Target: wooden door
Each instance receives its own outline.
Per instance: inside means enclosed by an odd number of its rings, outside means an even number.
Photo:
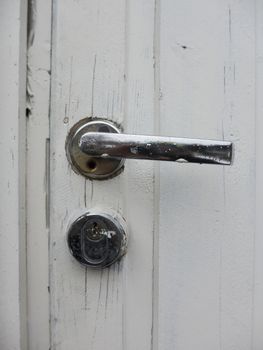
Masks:
[[[263,7],[260,1],[227,1],[121,0],[107,1],[66,0],[62,1],[31,2],[29,9],[29,21],[31,37],[28,48],[28,98],[27,215],[28,349],[78,350],[91,349],[130,350],[249,349],[260,350],[263,345],[261,326],[263,321],[262,230],[261,138],[262,124],[262,53]],[[78,175],[71,169],[65,153],[65,140],[72,126],[84,117],[103,117],[121,125],[126,133],[232,140],[235,148],[234,164],[230,167],[135,160],[126,161],[124,172],[110,180],[92,181]],[[79,265],[69,253],[66,240],[68,228],[76,218],[92,208],[103,208],[118,211],[126,220],[129,231],[128,253],[121,261],[104,270],[92,270]]]

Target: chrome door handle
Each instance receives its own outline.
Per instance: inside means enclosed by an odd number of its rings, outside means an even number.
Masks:
[[[195,139],[155,136],[136,135],[92,132],[86,132],[80,139],[79,146],[81,150],[88,155],[96,157],[111,158],[118,158],[143,159],[167,161],[184,161],[194,163],[204,163],[228,165],[231,163],[232,143],[225,141],[219,141]]]
[[[227,141],[220,141],[196,139],[156,136],[133,135],[120,133],[120,130],[112,123],[106,120],[88,120],[86,119],[74,126],[71,130],[68,136],[66,146],[68,157],[74,169],[78,172],[87,177],[95,179],[104,179],[118,174],[126,158],[133,159],[144,159],[168,161],[181,161],[185,162],[227,165],[231,165],[233,149],[232,143]]]

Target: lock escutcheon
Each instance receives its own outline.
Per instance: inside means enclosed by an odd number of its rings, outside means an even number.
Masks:
[[[111,265],[120,259],[126,253],[127,245],[127,232],[125,222],[123,218],[119,214],[111,212],[110,213],[99,211],[93,211],[88,212],[80,217],[72,223],[69,229],[67,239],[69,248],[71,253],[78,262],[86,266],[92,267],[103,268]]]

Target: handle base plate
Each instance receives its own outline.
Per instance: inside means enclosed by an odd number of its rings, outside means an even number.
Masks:
[[[120,133],[120,128],[115,124],[113,122],[98,118],[86,118],[81,120],[71,128],[66,140],[66,151],[67,157],[73,169],[76,173],[80,174],[89,179],[103,180],[117,176],[124,168],[124,159],[108,159],[101,157],[94,157],[86,154],[80,150],[79,145],[80,138],[87,132],[99,132]]]

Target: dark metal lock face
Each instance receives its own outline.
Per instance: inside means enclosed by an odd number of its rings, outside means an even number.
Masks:
[[[114,214],[89,212],[76,219],[70,227],[68,234],[68,243],[70,251],[75,258],[82,264],[87,266],[103,268],[109,266],[121,258],[125,254],[127,246],[127,236],[125,230],[125,224],[123,219],[118,214]]]

